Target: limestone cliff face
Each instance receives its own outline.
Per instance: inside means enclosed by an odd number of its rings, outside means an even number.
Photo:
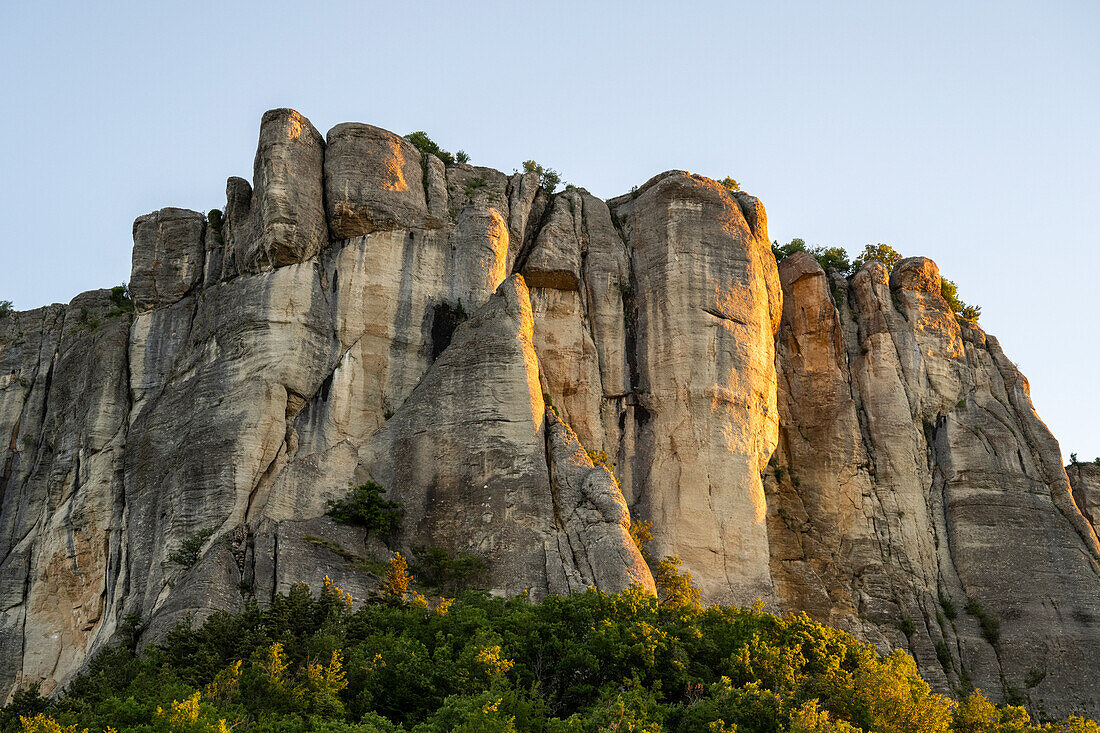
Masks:
[[[776,269],[762,204],[702,177],[673,170],[608,203],[575,188],[548,195],[535,175],[444,163],[390,132],[362,124],[339,124],[324,137],[298,112],[274,109],[263,116],[252,181],[230,178],[223,223],[183,209],[161,209],[135,221],[131,315],[112,291],[84,293],[69,303],[6,316],[0,327],[0,694],[40,680],[48,692],[66,681],[134,615],[143,618],[142,639],[154,641],[179,622],[241,607],[326,575],[358,597],[373,592],[378,579],[361,569],[393,550],[430,545],[483,557],[493,591],[537,597],[595,586],[612,591],[654,581],[628,534],[631,517],[652,521],[655,554],[680,556],[709,600],[803,610],[881,645],[907,646],[939,687],[975,685],[1000,698],[1018,694],[1050,713],[1097,710],[1098,687],[1087,667],[1100,646],[1099,548],[1092,528],[1097,480],[1078,471],[1072,494],[1055,442],[1032,411],[1025,381],[989,336],[953,317],[940,298],[936,265],[920,258],[830,281],[809,256],[792,256]],[[389,546],[326,517],[327,502],[372,479],[406,509],[402,527]]]
[[[871,263],[849,281],[835,276],[830,281],[812,257],[801,252],[780,263],[785,310],[778,340],[780,444],[766,478],[773,574],[783,607],[802,610],[877,643],[909,649],[927,678],[943,690],[973,685],[1001,698],[1027,701],[1034,709],[1060,715],[1072,710],[1096,710],[1100,683],[1090,670],[1100,648],[1100,552],[1096,536],[1073,502],[1057,444],[1032,409],[1027,383],[991,336],[952,315],[941,295],[936,265],[923,257],[904,260],[890,274],[880,263]]]

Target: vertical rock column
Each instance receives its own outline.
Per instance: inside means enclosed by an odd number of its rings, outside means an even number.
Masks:
[[[226,245],[233,253],[232,263],[224,265],[226,275],[267,270],[302,261],[319,254],[328,242],[328,231],[323,203],[323,186],[322,175],[325,152],[324,140],[308,119],[290,108],[266,111],[262,119],[251,190],[243,179],[231,178],[227,186],[227,217],[229,238]]]
[[[126,440],[128,317],[115,312],[110,290],[98,290],[79,295],[66,307],[53,306],[5,318],[15,328],[0,332],[0,363],[9,379],[0,381],[0,426],[9,430],[0,449],[0,661],[0,698],[15,686],[41,681],[46,694],[81,668],[97,640],[110,600],[109,577],[117,573],[121,503],[121,453]]]
[[[768,244],[764,209],[751,197],[733,195],[712,180],[673,171],[653,179],[633,195],[608,202],[621,223],[632,257],[633,277],[629,297],[635,307],[626,316],[633,354],[631,389],[634,396],[631,483],[635,514],[652,522],[656,553],[678,555],[696,578],[706,601],[745,603],[772,596],[766,528],[766,506],[760,475],[776,446],[778,425],[773,340],[780,316],[781,296],[775,262]]]

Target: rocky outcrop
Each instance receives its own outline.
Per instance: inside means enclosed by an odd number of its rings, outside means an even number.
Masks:
[[[912,652],[926,677],[944,691],[975,686],[1000,699],[1029,702],[1033,709],[1056,715],[1096,708],[1100,688],[1087,668],[1100,649],[1100,556],[1096,538],[1073,503],[1057,445],[1032,409],[1026,381],[989,335],[953,315],[941,297],[937,266],[925,258],[904,259],[891,273],[873,261],[851,279],[828,278],[811,256],[801,253],[781,262],[784,314],[777,347],[781,431],[778,451],[766,476],[773,572],[783,607],[802,610],[885,646],[899,646]]]
[[[128,408],[127,319],[106,317],[113,307],[108,290],[82,293],[69,304],[13,314],[0,321],[0,427],[4,449],[0,464],[0,660],[0,686],[8,690],[23,680],[63,680],[74,674],[113,631],[110,586],[126,548],[119,531],[125,509],[122,502],[123,458]]]
[[[1085,464],[1075,462],[1066,467],[1073,497],[1077,506],[1092,527],[1095,532],[1100,525],[1100,470],[1100,462]]]
[[[425,543],[486,558],[493,587],[509,594],[531,593],[534,597],[598,587],[617,592],[633,584],[654,588],[649,571],[629,536],[630,515],[608,469],[594,466],[572,432],[545,406],[539,380],[539,363],[532,343],[533,321],[527,288],[521,276],[515,275],[468,321],[459,325],[449,346],[374,440],[365,462],[366,475],[389,487],[406,510],[402,536],[410,543]]]
[[[291,109],[277,109],[265,113],[261,122],[259,143],[254,164],[253,185],[239,178],[231,178],[227,185],[226,229],[224,248],[216,257],[222,262],[222,277],[267,270],[315,257],[328,242],[323,193],[324,140],[308,119]]]
[[[300,113],[275,109],[262,120],[253,180],[229,179],[224,219],[166,208],[135,221],[131,313],[119,290],[86,292],[69,303],[0,318],[0,693],[40,680],[53,691],[136,616],[144,644],[160,638],[177,623],[269,600],[301,580],[318,587],[326,576],[359,598],[377,591],[377,569],[390,551],[430,545],[483,558],[487,589],[531,596],[654,582],[628,532],[632,518],[652,522],[654,555],[678,555],[710,602],[750,603],[759,597],[773,609],[803,610],[881,646],[909,648],[927,678],[943,690],[977,685],[996,699],[1025,700],[1037,713],[1097,712],[1100,694],[1087,666],[1100,647],[1096,482],[1088,466],[1061,467],[1057,444],[1032,410],[1026,382],[990,336],[953,316],[940,296],[938,270],[924,258],[905,260],[891,273],[874,262],[850,279],[826,275],[808,254],[774,263],[761,202],[702,177],[672,170],[607,203],[574,186],[553,195],[539,187],[539,176],[443,162],[390,132],[362,124],[337,125],[324,139]],[[402,527],[387,543],[326,517],[327,504],[366,480],[380,483],[405,509]]]
[[[627,493],[640,516],[653,522],[656,553],[678,555],[698,580],[706,598],[716,601],[745,602],[772,596],[765,518],[766,506],[760,476],[776,445],[778,420],[775,398],[774,337],[781,313],[781,293],[762,208],[751,197],[732,194],[712,180],[674,172],[653,179],[634,195],[611,201],[632,256],[629,325],[632,408],[630,450],[621,452],[620,463],[631,463]]]
[[[346,123],[335,127],[327,134],[326,163],[324,168],[325,200],[331,239],[338,240],[367,235],[374,231],[410,227],[428,212],[423,180],[427,177],[422,169],[421,154],[411,143],[392,133],[369,125]]]
[[[403,472],[386,483],[417,517],[392,545],[435,544],[482,555],[490,567],[489,587],[502,593],[529,590],[534,596],[597,585],[614,591],[636,582],[652,589],[652,579],[629,535],[626,503],[606,469],[593,467],[568,427],[543,407],[528,291],[517,275],[494,300],[520,254],[539,191],[536,178],[465,166],[446,167],[389,132],[352,124],[330,132],[333,155],[308,120],[292,110],[275,110],[263,118],[253,183],[229,179],[225,220],[219,227],[196,212],[168,208],[139,218],[134,227],[133,317],[110,290],[84,294],[71,303],[3,318],[0,417],[3,434],[0,585],[5,611],[0,630],[4,692],[41,679],[47,691],[70,676],[132,616],[143,618],[143,639],[154,640],[180,621],[267,600],[299,580],[318,585],[326,574],[359,597],[374,588],[370,572],[388,548],[324,517],[328,500],[344,496],[351,482],[393,473],[384,465],[403,455],[415,435],[390,428],[416,418],[452,449],[432,487],[413,484]],[[465,526],[440,512],[446,490],[474,523]],[[440,386],[452,390],[453,422],[440,422]],[[490,501],[494,519],[466,493],[476,483]],[[417,505],[414,497],[430,488],[430,505]]]
[[[129,288],[137,312],[144,312],[175,303],[202,282],[204,278],[203,268],[205,255],[204,235],[206,226],[205,218],[201,213],[175,208],[167,208],[138,218],[133,225],[133,262]]]

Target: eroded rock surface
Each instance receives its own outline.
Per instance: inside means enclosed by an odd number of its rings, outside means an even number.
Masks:
[[[511,276],[472,318],[459,326],[450,345],[374,440],[365,460],[366,475],[390,487],[406,509],[402,542],[438,545],[452,552],[467,552],[487,559],[492,586],[509,594],[530,593],[533,597],[597,587],[616,592],[636,583],[653,588],[651,576],[628,533],[630,518],[624,499],[607,469],[594,467],[575,435],[545,406],[539,379],[539,364],[532,341],[533,319],[527,288],[521,276]]]
[[[734,195],[712,180],[675,172],[654,178],[634,195],[611,201],[631,254],[632,278],[628,286],[630,308],[627,316],[632,410],[627,419],[630,447],[619,451],[619,462],[632,464],[623,481],[639,516],[652,521],[657,555],[678,555],[697,579],[707,600],[744,603],[773,596],[767,544],[765,499],[760,476],[775,447],[778,426],[774,361],[774,335],[780,318],[781,294],[763,211],[750,196]]]
[[[766,475],[772,568],[784,607],[803,610],[879,644],[908,648],[929,680],[944,691],[975,686],[998,699],[1021,701],[1054,716],[1096,708],[1100,688],[1087,669],[1100,649],[1100,571],[1097,539],[1073,503],[1057,445],[1031,407],[1026,380],[1003,354],[994,338],[953,315],[940,295],[938,268],[927,258],[904,259],[891,273],[874,261],[851,279],[828,278],[811,256],[801,252],[780,263],[785,309],[777,347],[781,424],[779,448]]]

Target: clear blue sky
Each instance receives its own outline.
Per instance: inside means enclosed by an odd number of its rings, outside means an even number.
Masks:
[[[1100,343],[1096,262],[1100,184],[1100,2],[664,2],[440,2],[138,3],[6,3],[0,14],[0,89],[7,131],[0,153],[0,297],[25,310],[129,279],[132,219],[168,204],[206,211],[223,205],[226,177],[250,176],[259,120],[265,109],[290,105],[309,117],[322,133],[343,120],[369,122],[402,133],[424,128],[446,149],[465,149],[476,163],[508,170],[533,157],[601,197],[616,196],[664,169],[681,168],[716,177],[731,175],[766,203],[772,238],[860,248],[885,241],[905,254],[933,257],[967,300],[984,306],[982,322],[1029,377],[1036,406],[1068,454],[1100,455]]]

